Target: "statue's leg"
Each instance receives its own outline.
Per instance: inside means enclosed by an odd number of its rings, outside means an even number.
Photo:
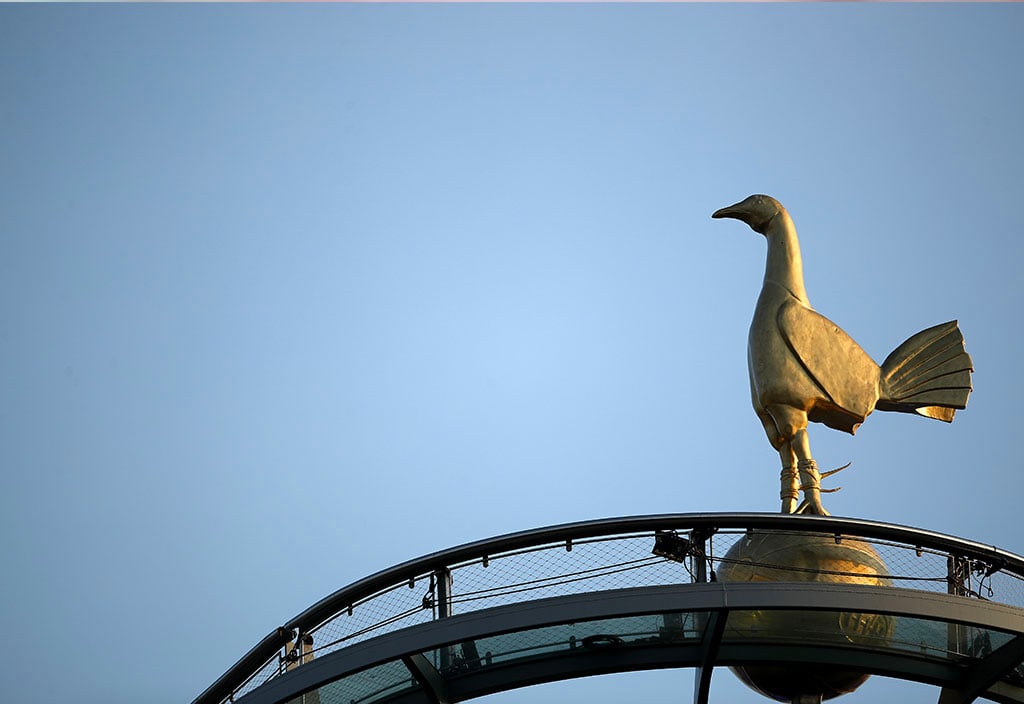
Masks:
[[[770,443],[779,453],[782,467],[780,475],[780,498],[782,502],[781,513],[796,513],[800,484],[798,477],[797,461],[789,440],[789,436],[782,435],[772,415],[765,411],[758,411],[757,415],[761,421]]]
[[[805,411],[785,405],[774,405],[765,410],[771,415],[782,442],[780,446],[780,456],[783,447],[788,446],[796,461],[796,468],[800,481],[799,488],[804,494],[804,500],[794,512],[830,515],[822,506],[820,496],[820,477],[816,463],[811,455],[808,435],[806,430],[808,421]],[[782,456],[784,481],[789,481],[790,473],[786,470],[793,465],[787,463],[792,461],[789,456]],[[783,496],[783,511],[786,512],[788,499]],[[790,491],[788,484],[782,491]]]
[[[800,488],[804,494],[804,501],[798,509],[799,513],[808,513],[826,516],[831,515],[824,508],[821,502],[820,477],[816,462],[812,457],[810,451],[808,434],[805,427],[797,432],[792,442],[793,449],[797,459],[797,464],[801,481]]]
[[[781,512],[789,514],[796,512],[799,495],[800,483],[798,475],[797,461],[790,442],[784,442],[779,449],[780,458],[782,463],[782,469],[780,473],[780,498],[782,502]]]

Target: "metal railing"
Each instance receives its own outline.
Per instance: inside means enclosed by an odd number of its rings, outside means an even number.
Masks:
[[[374,636],[459,613],[547,597],[618,588],[713,581],[730,547],[742,537],[764,531],[785,531],[864,540],[884,559],[893,587],[933,591],[1024,607],[1024,558],[997,548],[916,528],[845,518],[775,514],[732,513],[728,514],[675,514],[606,519],[561,525],[516,533],[468,544],[399,564],[332,593],[269,634],[192,703],[217,704],[232,701],[304,662]]]

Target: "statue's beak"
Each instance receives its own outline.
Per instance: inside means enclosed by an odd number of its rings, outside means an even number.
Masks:
[[[742,211],[738,208],[739,203],[719,209],[710,216],[715,219],[726,218],[742,219],[741,215]]]

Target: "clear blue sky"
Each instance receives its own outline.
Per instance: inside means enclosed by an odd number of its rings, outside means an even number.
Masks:
[[[739,222],[710,220],[710,213],[753,192],[769,192],[789,207],[801,235],[810,300],[880,360],[910,333],[958,318],[977,368],[971,406],[951,424],[879,412],[853,438],[816,426],[810,440],[822,466],[854,463],[827,504],[832,513],[921,526],[1023,552],[1021,446],[1024,183],[1024,7],[1017,5],[792,5],[110,6],[0,6],[0,424],[3,662],[0,687],[9,701],[178,704],[192,699],[268,631],[334,589],[402,560],[478,538],[565,521],[652,512],[777,511],[778,462],[750,408],[745,359],[746,331],[761,281],[766,244]],[[686,701],[693,685],[689,670],[580,681],[496,696],[494,702]],[[934,702],[934,689],[875,680],[845,702]],[[722,671],[713,686],[717,702],[761,700]]]

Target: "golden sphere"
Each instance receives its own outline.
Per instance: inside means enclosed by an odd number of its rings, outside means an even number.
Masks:
[[[717,580],[725,582],[807,582],[889,586],[888,571],[880,556],[869,543],[845,537],[837,542],[834,536],[791,532],[760,532],[740,538],[720,561],[716,570]],[[895,619],[889,615],[819,611],[753,611],[730,612],[724,637],[734,642],[752,641],[826,646],[831,644],[882,647],[889,643],[895,631]],[[830,699],[853,691],[867,680],[868,675],[833,665],[790,664],[737,666],[729,668],[746,684],[763,695],[780,702],[790,702],[800,696],[819,696]]]

